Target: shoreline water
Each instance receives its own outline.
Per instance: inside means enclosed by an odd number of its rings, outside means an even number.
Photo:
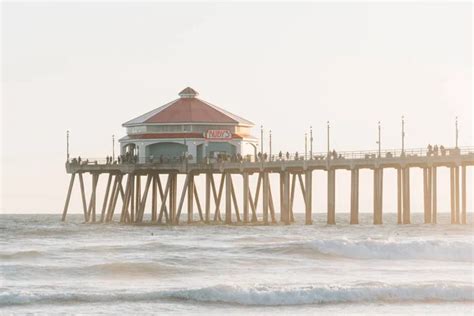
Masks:
[[[0,313],[130,313],[227,314],[349,313],[364,314],[429,312],[436,314],[456,313],[470,314],[474,306],[474,234],[473,225],[449,225],[449,214],[440,214],[442,224],[432,225],[417,224],[396,225],[396,214],[385,214],[386,225],[371,225],[372,214],[361,213],[361,225],[340,224],[346,214],[338,214],[338,225],[327,225],[319,212],[313,225],[303,225],[304,214],[295,214],[298,222],[292,225],[248,226],[225,225],[141,226],[117,224],[83,224],[81,214],[69,216],[67,223],[60,222],[59,215],[0,215]],[[413,213],[414,223],[422,222],[423,213]]]

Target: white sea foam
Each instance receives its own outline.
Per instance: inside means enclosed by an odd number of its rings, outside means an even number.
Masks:
[[[474,261],[474,242],[456,241],[430,240],[379,240],[371,239],[359,240],[337,239],[329,240],[316,240],[309,243],[310,247],[323,254],[343,257],[363,259],[393,259],[402,260],[407,259],[457,261]]]
[[[70,293],[37,293],[25,291],[19,293],[7,292],[0,293],[0,306],[35,304],[54,304],[94,302],[103,302],[152,301],[162,299],[184,300],[200,302],[233,304],[259,306],[270,306],[347,303],[388,302],[474,302],[474,287],[470,284],[458,284],[436,283],[422,284],[416,285],[406,284],[366,283],[366,284],[310,286],[290,288],[286,287],[257,286],[249,287],[221,285],[194,289],[171,290],[139,293],[118,291],[109,293],[95,293],[74,291]]]

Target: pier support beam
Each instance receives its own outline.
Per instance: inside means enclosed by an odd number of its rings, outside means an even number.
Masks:
[[[375,168],[374,171],[374,208],[373,223],[378,225],[383,223],[382,222],[382,207],[383,201],[382,196],[383,198],[383,169],[379,168]]]
[[[187,222],[192,224],[193,220],[193,216],[194,200],[194,175],[192,174],[188,174],[187,191]]]
[[[249,221],[249,192],[249,175],[246,171],[243,174],[243,219],[244,223],[248,223]]]
[[[71,176],[69,185],[67,195],[63,212],[62,217],[62,221],[65,221],[68,209],[69,204],[74,182],[75,177],[75,173],[72,173]]]
[[[437,223],[437,167],[433,166],[435,167],[432,167],[432,184],[431,182],[432,188],[432,223],[435,224]]]
[[[262,176],[263,190],[262,194],[263,204],[263,220],[264,224],[268,224],[269,206],[269,179],[266,172],[262,172]]]
[[[103,223],[105,219],[107,204],[109,197],[111,184],[113,176],[110,172],[108,178],[108,179],[106,187],[106,190],[104,198],[103,203],[100,220],[101,223]]]
[[[411,223],[410,200],[410,171],[409,167],[404,167],[402,170],[402,192],[403,214],[403,224],[409,224]]]
[[[450,168],[450,190],[451,212],[451,224],[458,224],[460,223],[460,219],[459,196],[459,167],[457,166],[453,166],[451,167]]]
[[[403,199],[402,182],[402,178],[403,178],[402,174],[402,170],[401,168],[397,168],[397,224],[401,224],[403,223],[402,219],[403,207]]]
[[[285,171],[280,174],[280,183],[282,196],[281,197],[281,220],[284,224],[289,225],[290,223],[290,208],[289,210],[290,204],[290,175],[288,171]]]
[[[423,178],[424,206],[424,223],[427,224],[431,223],[432,207],[432,168],[430,167],[427,167],[423,168]]]
[[[462,167],[462,224],[467,224],[467,214],[466,187],[466,167],[464,164]]]
[[[350,224],[359,224],[359,169],[355,168],[351,170],[351,199],[350,220]]]
[[[305,223],[306,225],[310,225],[313,223],[312,218],[312,172],[311,170],[307,170],[306,172],[305,170],[305,189],[304,193],[305,197]]]
[[[327,173],[328,177],[328,183],[327,202],[328,206],[327,215],[327,224],[331,225],[336,224],[335,217],[335,194],[336,196],[335,188],[335,184],[336,180],[335,175],[335,169],[330,168]]]
[[[456,166],[455,169],[455,187],[456,207],[456,224],[460,224],[461,223],[460,214],[460,170],[459,166]]]
[[[231,224],[232,222],[232,202],[231,197],[232,199],[231,192],[231,188],[232,184],[231,183],[232,179],[230,173],[226,173],[224,174],[225,178],[225,223],[227,224]]]
[[[84,220],[86,222],[88,222],[89,218],[88,217],[87,207],[86,196],[84,186],[83,174],[80,171],[79,176],[79,180],[81,193],[82,203],[83,204]]]
[[[210,212],[211,206],[210,208],[211,194],[211,181],[212,173],[206,173],[205,176],[205,223],[209,223],[210,221]]]
[[[157,173],[156,175],[152,175],[152,218],[151,216],[152,223],[155,223],[157,220],[157,177],[159,177],[159,175]]]
[[[169,197],[169,206],[170,218],[170,222],[173,223],[179,222],[179,220],[177,217],[177,174],[175,173],[170,173],[168,177],[170,178]]]

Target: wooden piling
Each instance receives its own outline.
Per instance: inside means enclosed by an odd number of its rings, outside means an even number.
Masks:
[[[232,209],[231,204],[232,206],[231,195],[231,181],[232,181],[230,173],[224,173],[226,185],[225,186],[225,223],[227,224],[231,224],[232,222],[231,215],[232,217]]]
[[[248,223],[249,221],[249,197],[250,193],[249,188],[249,175],[246,171],[243,174],[243,219],[244,223]]]
[[[211,199],[211,181],[212,173],[209,173],[209,172],[205,174],[205,223],[209,223],[210,221],[210,215],[211,203],[210,205]]]
[[[460,212],[460,173],[459,166],[456,166],[455,169],[455,191],[456,211],[456,224],[460,224],[461,223]]]
[[[456,222],[456,210],[455,191],[455,172],[454,168],[456,167],[450,167],[450,196],[451,216],[451,224],[455,224]]]
[[[336,224],[335,217],[335,180],[336,182],[335,173],[335,169],[331,168],[330,168],[327,173],[328,181],[327,204],[328,202],[327,220],[327,224],[333,225]]]
[[[269,206],[269,192],[268,185],[269,187],[268,178],[265,171],[262,173],[263,181],[262,179],[263,185],[263,190],[262,194],[263,204],[263,222],[264,224],[268,224]]]
[[[192,223],[194,219],[193,220],[194,195],[194,177],[193,173],[188,175],[189,178],[187,184],[188,185],[187,192],[187,198],[188,196],[187,203],[187,221],[188,223]]]
[[[62,221],[65,221],[69,205],[74,182],[75,176],[77,174],[73,173],[72,172],[69,185],[66,199],[65,204],[63,211],[62,217]]]
[[[466,167],[464,164],[462,167],[462,224],[467,224],[467,214],[466,187]]]
[[[359,169],[355,168],[354,167],[351,171],[351,195],[350,224],[359,224]]]
[[[402,198],[403,202],[403,224],[409,224],[411,223],[410,200],[410,171],[409,167],[404,167],[402,173],[403,177],[402,178],[403,194]]]
[[[312,223],[312,171],[310,170],[306,170],[305,173],[305,224],[307,225],[311,225]]]
[[[290,202],[290,175],[288,171],[284,171],[283,173],[282,171],[280,178],[282,189],[282,196],[281,215],[282,213],[281,219],[284,224],[289,225],[290,223],[290,208],[289,210]]]
[[[433,166],[432,169],[432,183],[431,181],[432,189],[432,223],[435,224],[437,223],[437,167]]]
[[[89,218],[88,216],[87,207],[86,196],[84,186],[83,174],[80,171],[79,176],[79,180],[81,193],[82,205],[83,203],[84,221],[87,222],[88,222]]]
[[[397,168],[397,224],[401,224],[403,223],[402,219],[403,201],[402,179],[402,170],[401,168]]]

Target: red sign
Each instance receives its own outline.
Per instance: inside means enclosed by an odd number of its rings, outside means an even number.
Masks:
[[[232,138],[232,133],[228,130],[209,130],[205,133],[205,137],[206,139],[221,140],[231,140]]]

